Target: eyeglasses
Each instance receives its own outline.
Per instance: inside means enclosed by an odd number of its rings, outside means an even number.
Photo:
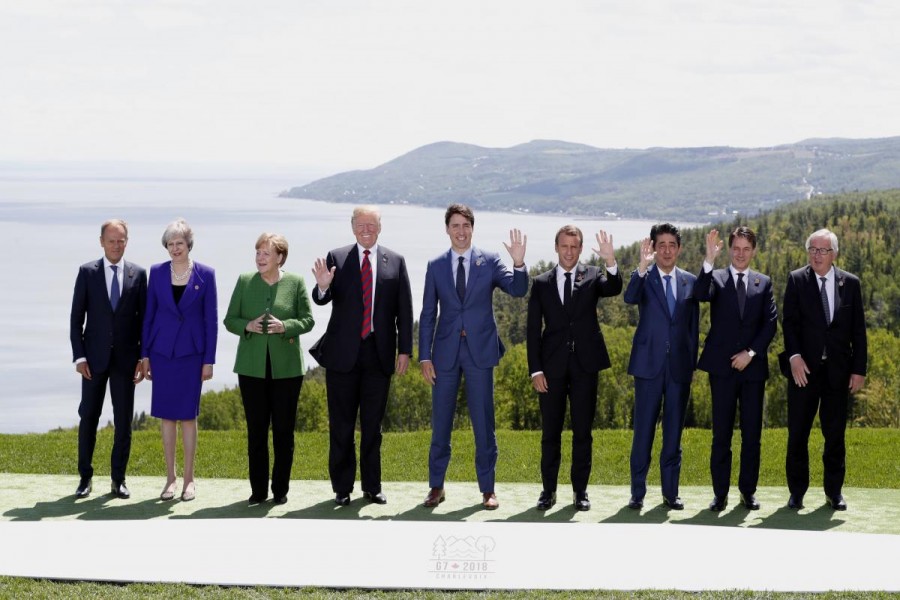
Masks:
[[[826,248],[808,247],[808,252],[813,255],[826,255],[834,251],[832,248]]]

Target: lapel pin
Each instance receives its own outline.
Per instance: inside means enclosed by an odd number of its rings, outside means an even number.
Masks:
[[[477,266],[481,266],[483,262],[483,260],[480,256],[477,260],[476,258],[475,265]]]
[[[757,278],[759,277],[755,278],[754,283],[755,286],[759,286],[761,282],[759,278]]]
[[[195,290],[199,290],[199,285],[195,284],[194,288]]]

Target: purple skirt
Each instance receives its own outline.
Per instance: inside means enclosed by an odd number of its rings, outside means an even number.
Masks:
[[[195,420],[199,413],[200,397],[202,389],[202,374],[203,358],[201,354],[172,358],[151,352],[150,359],[152,382],[151,416],[169,420]]]

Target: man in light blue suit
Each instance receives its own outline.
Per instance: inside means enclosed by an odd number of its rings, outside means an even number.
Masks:
[[[472,246],[474,214],[468,206],[453,203],[445,213],[446,230],[451,242],[451,249],[432,260],[427,265],[422,312],[420,316],[419,355],[423,376],[432,387],[432,437],[429,455],[429,483],[431,489],[423,505],[432,509],[445,499],[444,481],[451,454],[451,435],[461,374],[465,375],[467,404],[475,438],[476,472],[484,508],[492,510],[499,506],[494,489],[497,452],[493,395],[493,371],[505,349],[499,338],[492,305],[493,289],[498,288],[515,297],[524,297],[528,288],[528,277],[524,262],[527,239],[517,230],[510,230],[510,245],[504,244],[512,259],[514,268],[512,272],[502,263],[498,255]]]
[[[699,306],[693,290],[697,277],[675,266],[681,250],[681,237],[678,228],[668,222],[652,226],[650,236],[641,242],[639,267],[633,273],[624,294],[625,303],[638,305],[640,317],[634,337],[628,371],[635,379],[634,431],[630,462],[631,474],[631,498],[628,505],[631,509],[641,510],[646,492],[646,479],[657,421],[662,407],[662,447],[660,455],[661,482],[664,504],[671,509],[682,510],[684,506],[678,495],[681,460],[681,437],[694,369],[697,361],[699,330]]]

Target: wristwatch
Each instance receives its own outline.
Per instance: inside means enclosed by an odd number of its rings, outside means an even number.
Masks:
[[[752,358],[756,356],[756,352],[752,349],[747,349],[748,355]]]

